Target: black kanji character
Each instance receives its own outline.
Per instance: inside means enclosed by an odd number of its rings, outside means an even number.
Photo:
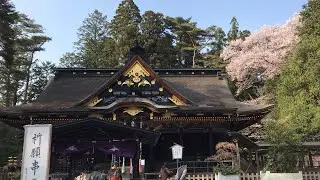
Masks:
[[[38,134],[34,134],[34,137],[32,138],[33,140],[33,144],[37,143],[36,142],[36,140],[39,140],[39,145],[41,145],[41,140],[42,134],[40,133]]]
[[[37,148],[33,148],[31,153],[30,157],[35,158],[40,158],[40,147],[35,147]]]
[[[34,162],[32,164],[31,170],[34,171],[34,176],[36,174],[36,170],[39,169],[39,161],[38,163],[35,159]]]

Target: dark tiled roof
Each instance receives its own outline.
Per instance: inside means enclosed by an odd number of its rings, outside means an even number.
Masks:
[[[256,110],[260,109],[265,107],[252,106],[235,100],[228,87],[226,80],[221,77],[213,76],[168,76],[162,78],[169,82],[167,83],[179,92],[184,96],[199,106],[208,105],[206,106],[211,106],[219,108],[228,108],[230,109],[237,108],[239,113],[240,112]]]
[[[112,77],[108,76],[89,76],[81,75],[83,76],[76,75],[74,76],[65,76],[67,77],[62,76],[55,78],[41,94],[39,98],[34,102],[39,103],[50,103],[59,104],[63,107],[71,107],[75,105],[79,102],[98,90]]]
[[[95,70],[90,70],[90,73],[84,69],[78,70],[71,70],[73,69],[64,70],[60,69],[56,74],[55,78],[51,82],[41,94],[39,98],[32,103],[3,109],[10,112],[32,111],[36,110],[47,111],[71,110],[84,109],[77,106],[82,101],[98,91],[106,84],[107,84],[115,73],[109,73],[116,71],[113,68],[112,71],[99,69]],[[209,69],[207,69],[205,74],[199,75],[199,73],[192,75],[192,69],[188,70],[175,70],[178,71],[182,71],[185,73],[164,74],[160,76],[167,84],[193,103],[193,107],[190,109],[197,107],[197,108],[228,109],[238,109],[239,113],[259,110],[265,108],[249,105],[236,101],[228,88],[226,80],[211,73]]]

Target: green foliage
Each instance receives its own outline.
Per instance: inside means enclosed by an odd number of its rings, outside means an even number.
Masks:
[[[295,129],[296,133],[303,137],[309,134],[320,130],[320,60],[320,33],[319,35],[320,27],[314,24],[320,24],[320,11],[319,0],[313,0],[308,2],[301,14],[302,15],[303,25],[300,31],[301,42],[296,47],[294,53],[288,59],[288,64],[280,76],[277,94],[277,100],[278,104],[277,108],[278,112],[278,117],[280,121],[288,122],[293,129]]]
[[[286,123],[280,122],[275,120],[271,120],[266,123],[266,128],[267,140],[272,146],[268,150],[267,159],[267,163],[264,169],[272,172],[283,173],[287,173],[296,172],[297,156],[301,147],[299,143],[301,141],[301,137]]]
[[[13,27],[19,17],[17,12],[15,11],[14,6],[7,0],[5,0],[0,2],[0,42],[1,46],[0,57],[2,57],[1,61],[2,71],[1,73],[3,77],[1,77],[4,82],[1,95],[2,94],[4,101],[3,101],[5,105],[10,105],[11,86],[10,81],[10,74],[12,70],[12,67],[14,63],[14,54],[16,53],[15,46],[15,31]]]
[[[225,46],[227,40],[225,32],[220,27],[212,26],[205,30],[198,28],[196,23],[192,22],[191,18],[184,19],[183,17],[166,17],[161,13],[156,13],[152,11],[146,11],[141,17],[139,9],[132,0],[122,0],[116,11],[116,14],[110,23],[107,22],[106,17],[96,10],[85,19],[82,26],[79,30],[79,40],[75,44],[75,48],[74,52],[67,52],[60,60],[60,66],[67,67],[104,68],[119,66],[123,64],[129,56],[129,49],[134,46],[137,41],[146,49],[146,59],[153,68],[167,68],[190,67],[224,68],[226,63],[220,58],[220,53]],[[208,51],[203,52],[204,48]],[[99,31],[98,35],[94,34]]]
[[[16,156],[22,152],[22,141],[20,141],[17,137],[17,136],[20,132],[20,130],[15,129],[7,125],[2,122],[0,122],[0,167],[4,165],[8,162],[8,157],[12,156]]]
[[[17,171],[9,173],[9,176],[10,180],[20,180],[21,176],[21,172],[22,171],[18,170]]]
[[[129,48],[133,47],[135,41],[140,39],[139,38],[139,25],[141,21],[140,11],[138,7],[136,5],[133,0],[122,0],[116,11],[116,14],[110,24],[109,28],[111,36],[115,41],[117,45],[117,46],[116,50],[119,56],[119,58],[122,63],[126,60],[127,60]]]
[[[151,67],[156,68],[160,68],[158,67],[165,68],[174,67],[175,61],[175,50],[173,44],[173,38],[170,34],[166,33],[165,19],[163,14],[159,13],[155,13],[152,11],[147,11],[142,15],[141,28],[141,38],[142,44],[146,51],[146,60],[148,60]]]
[[[213,26],[208,27],[206,30],[206,35],[205,44],[204,44],[208,49],[208,51],[214,54],[214,53],[218,53],[220,54],[223,49],[226,45],[227,38],[225,33],[221,27],[218,27],[213,25]]]
[[[239,35],[238,37],[239,33],[239,24],[236,18],[237,17],[233,17],[231,20],[230,25],[231,23],[231,27],[228,33],[228,40],[229,42],[234,40],[238,39]]]
[[[231,20],[230,25],[231,23],[231,27],[228,33],[228,40],[227,38],[228,42],[230,42],[236,40],[240,38],[243,40],[251,34],[250,31],[246,30],[241,31],[239,28],[239,24],[236,18],[237,17],[233,17]]]
[[[267,130],[268,141],[274,144],[269,152],[270,156],[269,161],[268,159],[269,168],[279,172],[290,172],[295,168],[296,153],[299,149],[299,143],[312,133],[319,132],[320,128],[320,41],[320,28],[319,24],[320,14],[320,0],[311,0],[304,7],[304,9],[301,14],[303,27],[300,30],[300,41],[296,46],[293,53],[287,58],[287,65],[279,77],[276,93],[276,119],[269,123]]]
[[[185,18],[179,17],[174,18],[170,17],[167,17],[166,20],[167,26],[168,28],[175,37],[175,42],[178,53],[177,55],[179,63],[184,67],[192,67],[194,68],[196,64],[196,58],[199,57],[201,48],[200,42],[202,38],[206,34],[204,30],[198,28],[196,23],[191,21],[191,18],[183,19]]]
[[[107,17],[97,10],[92,13],[88,15],[90,16],[84,20],[82,25],[78,31],[78,41],[74,43],[75,47],[75,52],[69,53],[64,54],[60,61],[60,65],[64,67],[82,67],[93,68],[114,67],[118,65],[116,50],[116,46],[114,40],[108,36],[108,28],[109,22],[107,21]]]
[[[244,31],[240,31],[239,37],[243,40],[245,40],[246,37],[250,36],[251,32],[247,30],[242,30]]]
[[[319,62],[320,54],[320,39],[315,37],[310,37],[307,39],[303,39],[298,45],[294,54],[288,60],[288,65],[280,76],[277,97],[278,106],[277,107],[279,120],[287,122],[296,130],[296,132],[302,136],[306,136],[310,133],[320,130],[320,60]]]
[[[28,92],[28,102],[30,102],[33,100],[34,100],[39,97],[40,93],[44,90],[45,86],[47,85],[50,80],[50,77],[52,77],[54,72],[55,65],[52,63],[48,61],[45,62],[37,63],[33,66],[31,76],[31,84],[30,89]]]
[[[41,25],[35,23],[34,20],[28,18],[26,15],[16,12],[13,5],[8,1],[4,0],[0,2],[0,42],[1,46],[0,59],[0,103],[6,106],[13,106],[18,103],[27,102],[30,87],[31,67],[35,64],[34,57],[35,53],[44,50],[43,45],[47,42],[51,40],[49,37],[45,36]],[[20,141],[17,137],[19,131],[8,126],[1,122],[0,127],[0,165],[4,165],[8,159],[9,156],[17,156],[22,150],[22,145]]]
[[[218,165],[213,168],[213,173],[216,174],[220,172],[223,175],[233,175],[240,174],[242,172],[239,168],[228,166],[230,165],[224,165],[223,163],[219,163]]]

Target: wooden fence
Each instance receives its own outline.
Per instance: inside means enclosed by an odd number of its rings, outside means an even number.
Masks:
[[[186,179],[187,180],[215,180],[215,178],[214,174],[200,173],[202,174],[187,174]],[[320,180],[320,172],[303,172],[303,180]],[[260,173],[244,173],[240,175],[240,180],[260,180]],[[146,173],[145,179],[148,180],[158,180],[158,173]],[[170,179],[173,180],[174,178]]]
[[[303,172],[303,180],[320,180],[320,172]]]
[[[8,171],[2,168],[0,168],[0,180],[9,180]]]
[[[214,174],[210,174],[205,173],[201,174],[187,174],[186,179],[187,180],[215,180],[215,178]],[[303,172],[303,180],[320,180],[320,172]],[[258,173],[244,173],[240,175],[240,180],[260,180],[260,174]],[[158,180],[158,173],[146,173],[145,179],[148,180]],[[0,170],[0,180],[9,180],[8,173],[8,172],[1,169]],[[51,177],[51,179],[56,179],[56,177]],[[63,178],[57,178],[60,179],[65,179]]]

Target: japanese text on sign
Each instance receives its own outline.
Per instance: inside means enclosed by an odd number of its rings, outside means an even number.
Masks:
[[[22,169],[21,180],[39,180],[48,179],[49,167],[50,162],[51,142],[51,134],[52,124],[44,124],[42,125],[27,125],[23,127],[25,128],[24,139],[23,155],[22,164]]]
[[[171,147],[172,151],[172,159],[182,159],[183,147],[181,145],[175,144],[175,145]]]

